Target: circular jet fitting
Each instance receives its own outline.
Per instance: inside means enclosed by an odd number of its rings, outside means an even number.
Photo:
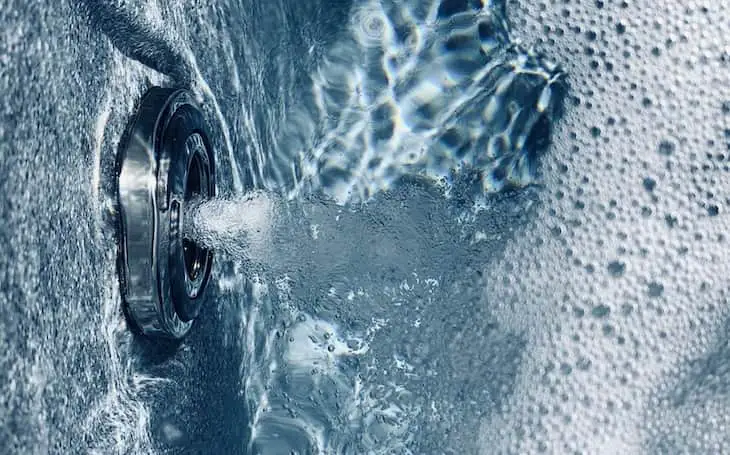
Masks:
[[[211,251],[184,237],[185,207],[193,201],[205,200],[215,195],[214,153],[206,132],[204,118],[188,91],[153,87],[144,96],[137,112],[129,126],[121,143],[118,158],[118,197],[120,217],[120,240],[119,263],[121,289],[126,314],[143,334],[178,339],[187,334],[200,310],[204,291],[210,276],[213,258]]]

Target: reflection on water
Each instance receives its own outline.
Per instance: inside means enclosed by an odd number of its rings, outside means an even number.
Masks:
[[[340,202],[368,199],[406,174],[425,175],[442,182],[459,177],[460,173],[478,173],[480,184],[479,193],[526,185],[534,179],[538,155],[545,149],[565,88],[561,82],[561,74],[554,65],[511,44],[503,10],[497,6],[483,7],[465,2],[398,2],[375,0],[356,5],[347,30],[326,53],[321,64],[312,75],[312,87],[301,94],[304,102],[288,117],[289,127],[277,142],[274,172],[280,181],[296,180],[298,190],[312,191],[320,188]]]

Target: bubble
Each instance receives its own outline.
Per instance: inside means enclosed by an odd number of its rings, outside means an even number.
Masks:
[[[650,282],[648,285],[648,295],[653,298],[660,297],[664,292],[664,287],[661,283],[655,282]]]
[[[591,313],[594,317],[599,318],[603,318],[609,315],[611,310],[609,309],[611,308],[606,305],[598,305],[592,309]]]
[[[718,410],[730,402],[721,388],[701,386],[717,377],[695,366],[697,358],[709,358],[726,370],[718,376],[730,382],[730,363],[713,352],[713,346],[727,345],[727,308],[718,315],[716,302],[727,300],[726,292],[703,282],[723,282],[730,273],[730,259],[717,244],[726,238],[723,209],[730,200],[730,182],[726,177],[728,99],[730,90],[725,69],[728,40],[723,19],[729,14],[729,6],[720,2],[658,4],[648,1],[531,2],[517,0],[509,12],[515,27],[511,35],[534,45],[564,67],[570,82],[564,120],[555,128],[553,146],[545,157],[544,182],[538,221],[519,233],[504,255],[524,258],[524,264],[507,271],[499,270],[500,282],[487,275],[486,303],[510,296],[511,306],[497,306],[498,321],[529,336],[526,357],[508,408],[496,418],[484,418],[482,453],[606,453],[717,453],[727,440],[727,421]],[[549,383],[534,374],[550,362],[571,373]],[[570,420],[540,411],[535,402],[550,410],[559,405]],[[584,372],[577,367],[578,357],[591,364]],[[704,418],[706,408],[716,418],[711,422]],[[544,240],[539,244],[526,239],[536,237]],[[506,280],[511,290],[500,288]]]
[[[649,192],[653,192],[656,186],[656,181],[649,177],[645,177],[647,178],[644,178],[642,183],[644,188]]]
[[[376,3],[371,2],[367,5],[362,7],[353,14],[351,21],[355,38],[362,46],[369,47],[384,47],[389,25],[388,18]]]
[[[626,266],[625,263],[623,263],[619,261],[611,261],[608,265],[608,270],[611,275],[615,277],[619,277],[623,275],[625,271]]]

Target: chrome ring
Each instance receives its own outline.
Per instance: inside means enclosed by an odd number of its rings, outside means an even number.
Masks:
[[[184,237],[185,207],[192,201],[211,198],[215,195],[214,153],[206,131],[203,115],[187,91],[154,87],[144,95],[137,113],[129,126],[121,143],[118,158],[118,190],[120,221],[119,265],[121,290],[126,314],[142,334],[178,339],[187,334],[199,312],[212,267],[213,252]]]

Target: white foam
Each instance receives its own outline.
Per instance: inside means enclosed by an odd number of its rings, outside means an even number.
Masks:
[[[185,224],[186,234],[190,236],[208,247],[229,253],[240,259],[251,259],[261,262],[271,255],[271,237],[274,220],[274,203],[268,194],[261,192],[253,192],[234,199],[225,199],[219,198],[193,204],[186,208]]]
[[[721,103],[730,99],[730,80],[726,66],[728,5],[718,2],[606,2],[556,3],[519,1],[512,13],[519,34],[538,43],[567,69],[575,99],[556,131],[556,141],[544,163],[545,186],[538,218],[510,244],[499,266],[491,268],[486,302],[498,305],[501,323],[526,335],[528,344],[515,391],[504,409],[482,422],[483,453],[640,453],[667,438],[673,439],[667,452],[713,453],[727,433],[722,419],[683,428],[676,438],[656,428],[667,423],[679,429],[683,420],[705,414],[699,407],[714,399],[708,390],[697,406],[672,407],[655,405],[677,387],[688,362],[711,354],[728,313],[725,279],[730,271],[726,249],[728,196],[726,118]]]

